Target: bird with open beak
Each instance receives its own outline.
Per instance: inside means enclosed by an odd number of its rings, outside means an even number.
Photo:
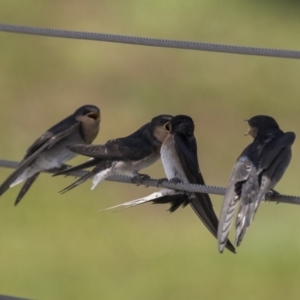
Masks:
[[[251,136],[254,140],[242,153],[234,166],[224,198],[221,213],[220,221],[218,231],[218,247],[220,252],[222,252],[226,243],[236,207],[240,200],[240,205],[236,221],[236,235],[235,242],[238,247],[252,221],[260,203],[265,197],[266,193],[273,189],[277,183],[282,177],[291,160],[291,147],[295,139],[295,134],[292,132],[284,132],[280,129],[278,124],[272,117],[263,115],[257,115],[247,121],[250,127],[246,134]]]
[[[68,146],[69,150],[75,153],[87,156],[93,158],[81,164],[57,173],[53,176],[67,174],[75,170],[82,169],[90,167],[94,167],[91,172],[80,178],[72,184],[61,191],[63,193],[70,190],[75,187],[84,182],[89,178],[93,177],[92,182],[92,189],[109,176],[117,174],[131,177],[134,182],[138,183],[150,176],[137,173],[143,169],[155,163],[160,157],[160,149],[163,142],[168,133],[165,127],[166,123],[173,117],[170,115],[159,115],[130,135],[126,137],[114,139],[110,140],[104,144],[100,145],[74,145]]]
[[[76,110],[73,114],[64,119],[60,122],[49,129],[30,146],[26,152],[25,156],[16,169],[2,184],[0,187],[0,195],[10,188],[24,181],[25,182],[19,193],[15,202],[15,206],[18,204],[42,171],[59,168],[63,169],[66,168],[65,162],[75,157],[77,154],[67,149],[65,145],[79,144],[77,143],[90,144],[95,139],[99,131],[100,119],[100,111],[98,107],[93,105],[84,105]]]

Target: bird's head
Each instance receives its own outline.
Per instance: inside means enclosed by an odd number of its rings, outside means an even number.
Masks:
[[[279,126],[275,119],[269,116],[263,115],[258,115],[244,121],[247,121],[249,125],[250,126],[248,131],[244,134],[247,135],[251,135],[254,139],[260,131],[273,128],[279,129]]]

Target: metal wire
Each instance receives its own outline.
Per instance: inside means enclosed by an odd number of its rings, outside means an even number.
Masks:
[[[226,190],[225,188],[221,187],[203,185],[195,184],[177,183],[169,182],[159,182],[159,180],[150,178],[151,179],[144,179],[141,185],[157,187],[169,188],[171,189],[192,192],[206,193],[218,195],[224,195]],[[282,203],[292,204],[296,204],[300,205],[300,196],[283,195],[279,194],[267,193],[266,198],[267,201]],[[114,175],[107,178],[105,180],[116,182],[136,184],[132,182],[132,178],[126,176],[120,175]],[[0,167],[11,168],[16,168],[19,163],[15,161],[0,159]],[[90,172],[86,170],[77,170],[69,173],[67,176],[81,177]],[[44,172],[48,173],[56,173],[56,170],[52,169]]]
[[[0,31],[15,33],[27,34],[45,36],[76,39],[80,39],[98,41],[130,44],[148,46],[173,48],[206,51],[248,55],[265,56],[283,58],[300,59],[300,51],[279,49],[265,48],[241,46],[230,45],[209,43],[197,42],[174,40],[160,39],[140,37],[120,35],[89,32],[64,30],[26,26],[7,24],[0,23]]]

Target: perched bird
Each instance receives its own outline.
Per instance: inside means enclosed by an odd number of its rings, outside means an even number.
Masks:
[[[291,147],[295,139],[295,134],[292,132],[285,133],[281,131],[276,121],[270,116],[259,115],[247,120],[250,127],[247,133],[255,139],[242,153],[237,160],[232,172],[231,176],[224,198],[218,231],[218,241],[219,251],[222,252],[227,239],[236,207],[239,200],[241,201],[236,222],[236,245],[239,246],[257,210],[260,203],[264,198],[266,193],[274,188],[274,187],[281,178],[290,162],[291,158]]]
[[[7,189],[25,181],[25,182],[15,201],[15,205],[17,205],[41,172],[47,170],[66,167],[63,163],[71,159],[77,155],[66,148],[66,145],[78,144],[79,143],[89,144],[95,139],[99,131],[100,117],[100,112],[99,108],[93,105],[85,105],[78,109],[71,115],[52,127],[48,130],[29,147],[23,159],[19,164],[15,171],[4,181],[0,187],[0,195],[2,195]]]
[[[166,175],[170,181],[177,182],[200,184],[205,185],[204,180],[200,171],[197,156],[197,144],[194,135],[194,122],[189,116],[181,115],[176,116],[165,126],[169,133],[165,139],[161,148],[161,158]],[[200,193],[188,193],[167,189],[163,189],[144,198],[142,198],[113,207],[123,207],[127,208],[150,201],[157,204],[166,203],[171,203],[170,211],[173,212],[182,205],[185,206],[189,204],[210,232],[217,238],[218,220],[213,208],[212,203],[208,194]],[[227,241],[226,246],[231,252],[235,253],[235,249],[231,243]]]
[[[115,174],[126,175],[133,178],[133,181],[138,182],[150,176],[137,173],[142,169],[146,168],[156,162],[160,157],[160,149],[163,141],[168,133],[164,125],[173,117],[169,115],[161,115],[154,118],[135,132],[127,137],[114,139],[110,140],[102,145],[74,145],[68,146],[68,149],[78,154],[91,157],[92,159],[77,166],[61,171],[53,176],[67,174],[75,170],[95,166],[90,173],[80,178],[60,192],[66,192],[86,181],[88,178],[93,177],[92,184],[92,189],[107,177]]]

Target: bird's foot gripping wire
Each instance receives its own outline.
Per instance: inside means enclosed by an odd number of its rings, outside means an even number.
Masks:
[[[274,190],[275,189],[270,189],[267,194],[269,199],[271,200],[275,198],[280,196],[280,193]],[[279,202],[276,202],[276,204],[279,204]]]
[[[170,181],[166,178],[160,178],[162,179],[157,179],[157,183],[156,187],[159,188],[160,185],[164,183],[168,182]]]
[[[137,185],[138,187],[141,183],[142,185],[144,181],[151,178],[149,175],[145,174],[140,174],[140,173],[138,174],[131,179],[131,181],[132,183]],[[148,187],[147,185],[146,187]]]
[[[170,178],[169,182],[177,184],[180,183],[182,183],[182,180],[178,178],[175,177],[171,179]]]
[[[171,183],[176,183],[174,184],[178,183],[182,183],[182,181],[178,178],[173,178],[170,180],[169,180],[166,178],[160,178],[162,179],[158,179],[157,182],[157,186],[158,188],[161,184],[170,182]]]

